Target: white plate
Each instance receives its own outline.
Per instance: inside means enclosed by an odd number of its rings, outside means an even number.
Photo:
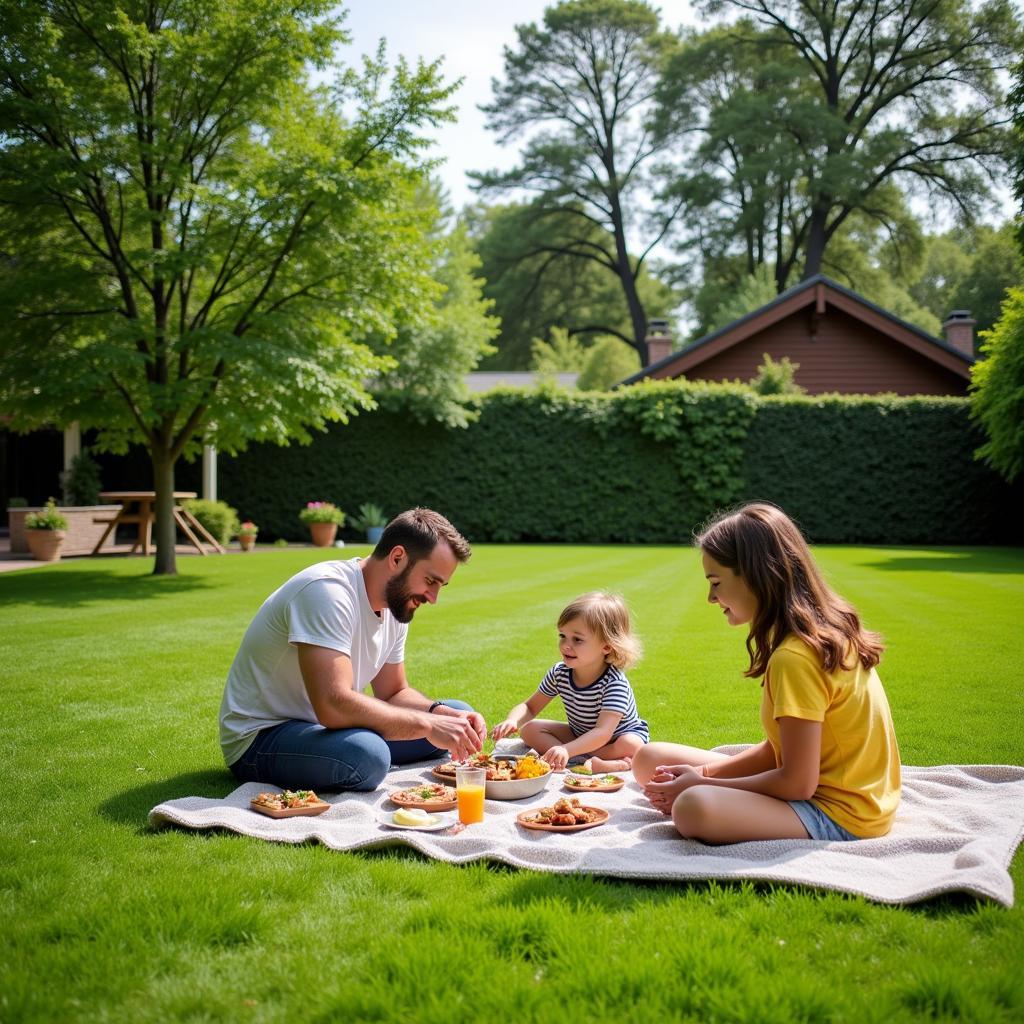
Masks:
[[[457,818],[457,814],[452,812],[433,814],[438,820],[433,823],[425,825],[413,825],[396,823],[393,818],[395,812],[384,812],[378,816],[378,822],[386,827],[397,829],[426,832],[443,830],[453,825]]]

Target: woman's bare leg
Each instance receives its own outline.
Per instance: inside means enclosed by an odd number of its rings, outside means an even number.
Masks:
[[[710,844],[723,844],[757,840],[782,839],[808,839],[808,833],[794,810],[786,801],[762,794],[716,786],[696,785],[686,790],[677,797],[672,807],[672,821],[682,837],[697,839]]]
[[[728,755],[674,743],[659,742],[645,745],[637,752],[632,761],[632,770],[636,781],[643,785],[651,781],[656,768],[661,765],[675,765],[684,764],[696,766],[728,759]]]

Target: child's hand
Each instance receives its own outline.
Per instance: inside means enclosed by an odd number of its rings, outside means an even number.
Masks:
[[[569,757],[567,750],[564,746],[552,746],[543,756],[543,760],[549,764],[554,771],[560,771],[564,769],[568,763]]]
[[[494,726],[491,732],[491,737],[495,742],[507,736],[515,734],[518,730],[518,726],[511,719],[506,719]]]

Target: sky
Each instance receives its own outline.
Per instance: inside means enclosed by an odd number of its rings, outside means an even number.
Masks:
[[[509,0],[506,4],[492,0],[349,0],[345,24],[353,42],[341,52],[347,64],[362,54],[374,52],[381,36],[387,40],[389,63],[402,54],[413,65],[420,56],[427,61],[443,58],[442,70],[445,80],[465,79],[453,99],[458,108],[458,122],[440,127],[433,156],[446,158],[437,172],[449,194],[452,205],[457,209],[475,200],[465,172],[513,167],[517,155],[514,148],[498,146],[495,135],[485,128],[485,116],[477,107],[492,100],[491,79],[503,75],[502,47],[515,45],[515,25],[541,21],[545,10],[553,0]],[[664,0],[659,5],[663,24],[672,28],[695,22],[689,0]]]
[[[437,172],[456,211],[476,198],[465,175],[468,170],[508,169],[516,163],[517,149],[498,145],[494,134],[485,128],[485,117],[477,105],[491,101],[491,78],[503,75],[502,47],[515,45],[515,25],[541,21],[545,10],[554,0],[509,0],[503,3],[492,0],[348,0],[346,24],[353,41],[340,52],[346,63],[356,63],[361,54],[374,52],[381,37],[387,40],[390,64],[401,53],[413,66],[419,56],[429,61],[443,57],[442,69],[445,80],[464,79],[453,100],[458,109],[458,121],[439,128],[432,156],[445,158]],[[699,22],[689,0],[653,0],[662,13],[662,25],[672,29]],[[1010,191],[1003,191],[999,203],[1005,217],[1013,216],[1015,208]],[[918,213],[926,218],[930,211],[923,209]],[[930,229],[942,229],[943,225],[936,223]],[[1001,220],[997,211],[990,219]]]

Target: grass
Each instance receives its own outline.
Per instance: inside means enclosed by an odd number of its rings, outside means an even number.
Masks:
[[[644,884],[538,874],[482,864],[451,868],[402,849],[350,854],[264,843],[232,835],[147,830],[146,812],[159,801],[186,795],[223,796],[235,787],[220,758],[215,721],[227,668],[250,616],[273,587],[322,554],[305,548],[182,561],[179,578],[152,578],[148,560],[85,560],[0,576],[0,745],[6,801],[0,833],[0,1021],[450,1021],[456,1020],[781,1021],[1020,1020],[1024,1014],[1024,914],[955,896],[908,908],[881,907],[857,898],[768,885]],[[630,676],[653,735],[705,745],[757,739],[758,684],[742,679],[743,639],[708,608],[695,553],[683,547],[480,547],[435,607],[420,610],[407,649],[409,676],[430,695],[466,697],[493,722],[527,694],[555,659],[554,624],[562,604],[582,591],[604,586],[628,597],[648,653]],[[1024,550],[835,548],[817,550],[831,581],[889,641],[882,669],[906,764],[1024,762]],[[1024,854],[1011,865],[1018,892],[1024,879]]]

